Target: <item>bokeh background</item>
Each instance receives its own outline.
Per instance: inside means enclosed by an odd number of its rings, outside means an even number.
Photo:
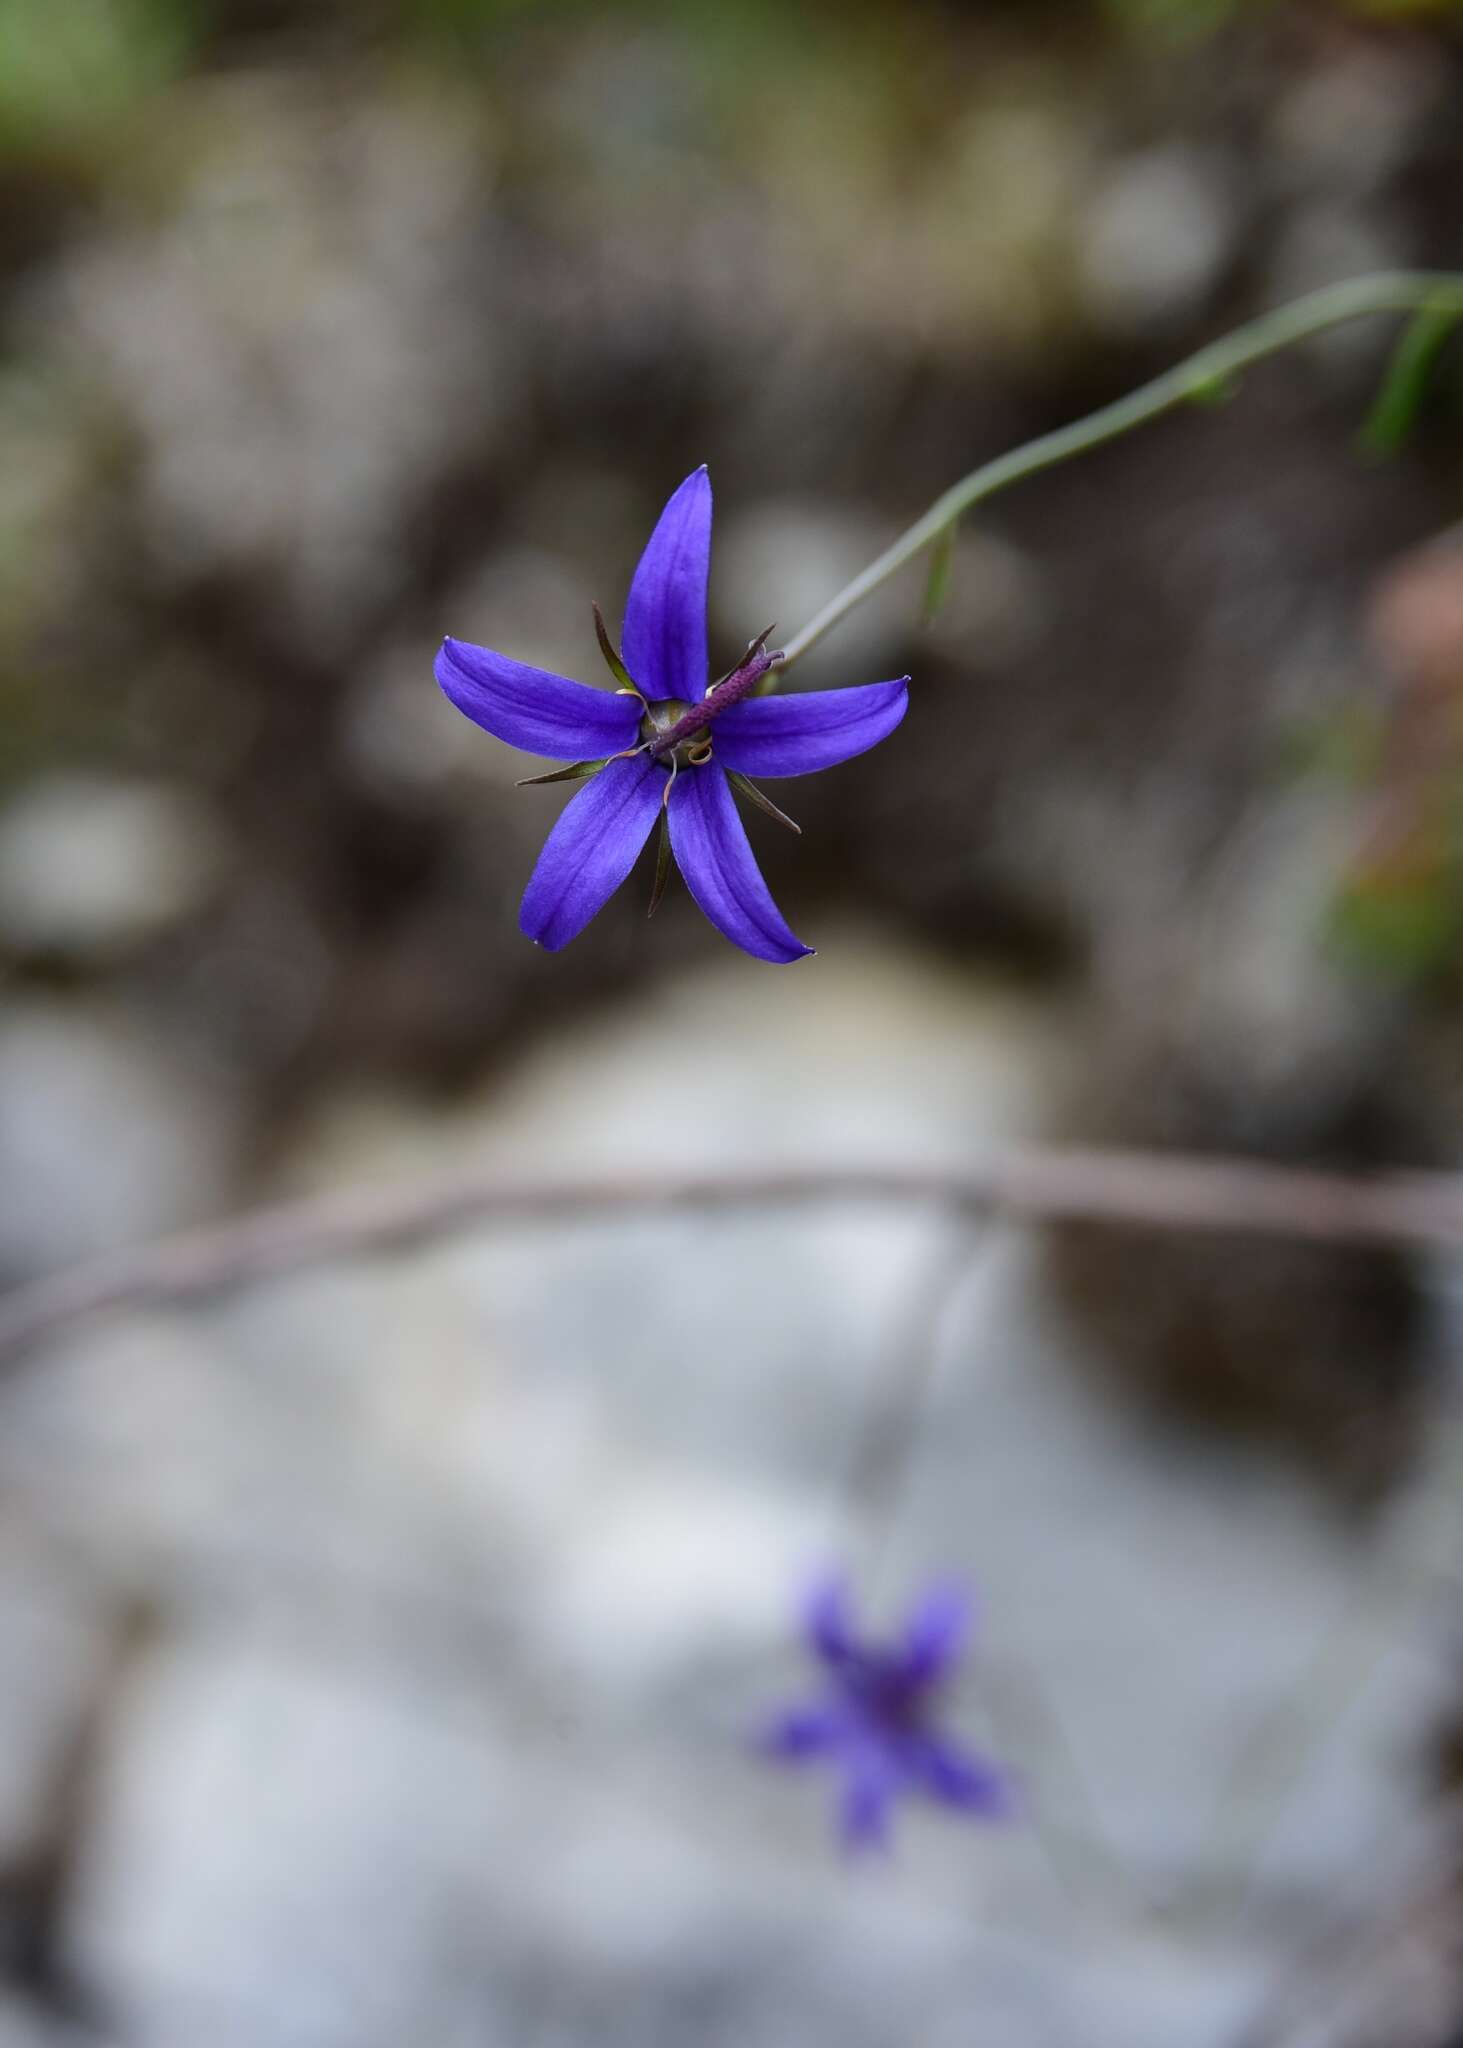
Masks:
[[[1443,355],[1401,447],[1361,436],[1397,328],[1365,322],[1252,373],[1237,393],[1004,496],[964,532],[945,609],[922,625],[918,568],[849,619],[800,671],[822,686],[913,672],[911,716],[878,753],[785,793],[804,837],[750,821],[773,890],[817,959],[778,971],[731,953],[676,890],[648,927],[640,876],[561,957],[520,939],[515,904],[560,793],[511,787],[522,765],[438,697],[430,657],[444,631],[595,680],[590,598],[612,616],[663,497],[702,460],[717,491],[712,657],[799,624],[958,473],[1122,391],[1260,307],[1364,269],[1463,263],[1463,15],[1451,4],[1165,0],[536,6],[484,0],[0,0],[0,1279],[9,1286],[264,1200],[475,1165],[524,1176],[639,1167],[967,1163],[1006,1138],[1105,1140],[1357,1165],[1454,1162],[1462,1139],[1463,358]],[[152,2048],[567,2048],[579,2043],[1446,2048],[1463,2038],[1463,1890],[1452,1831],[1463,1727],[1456,1277],[1446,1263],[1091,1231],[962,1233],[937,1217],[832,1204],[786,1213],[502,1228],[76,1330],[6,1367],[0,1403],[0,2042]],[[912,1813],[890,1866],[840,1865],[820,1784],[771,1773],[748,1753],[759,1715],[801,1684],[793,1609],[808,1570],[851,1556],[876,1617],[936,1570],[979,1588],[982,1637],[951,1719],[1021,1776],[1027,1817],[999,1832]]]

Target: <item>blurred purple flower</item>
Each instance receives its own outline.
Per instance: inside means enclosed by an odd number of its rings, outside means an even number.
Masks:
[[[827,1577],[816,1585],[807,1604],[804,1622],[806,1644],[822,1668],[824,1685],[815,1700],[779,1713],[763,1734],[765,1752],[786,1763],[825,1762],[841,1777],[838,1817],[841,1840],[853,1852],[887,1845],[893,1804],[902,1793],[920,1793],[951,1809],[988,1822],[1008,1818],[1013,1810],[1012,1788],[1003,1774],[938,1731],[934,1723],[939,1693],[960,1657],[968,1630],[969,1602],[949,1585],[933,1585],[912,1609],[897,1643],[887,1646],[862,1642],[855,1632],[847,1586],[840,1577]]]
[[[877,744],[899,724],[907,706],[907,677],[853,688],[779,696],[753,694],[778,657],[755,640],[738,666],[708,690],[706,603],[711,531],[711,490],[704,466],[689,476],[668,501],[640,561],[626,603],[621,660],[601,628],[601,646],[622,688],[601,691],[448,637],[434,665],[437,679],[452,703],[494,736],[526,751],[574,764],[555,779],[593,778],[569,803],[548,837],[523,899],[519,922],[526,935],[553,951],[575,938],[628,875],[654,824],[664,822],[657,900],[672,853],[698,906],[725,936],[756,958],[785,963],[810,953],[781,917],[754,859],[732,795],[732,786],[782,817],[746,778],[796,776],[835,765]]]

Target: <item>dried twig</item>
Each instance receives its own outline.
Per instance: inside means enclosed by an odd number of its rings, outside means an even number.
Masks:
[[[273,1275],[475,1227],[567,1221],[640,1211],[706,1211],[841,1203],[928,1207],[954,1215],[1096,1222],[1162,1231],[1229,1233],[1355,1245],[1437,1248],[1463,1247],[1463,1178],[1434,1172],[1355,1176],[1281,1167],[1243,1159],[1031,1146],[998,1152],[964,1170],[867,1166],[691,1173],[642,1173],[605,1179],[513,1180],[496,1169],[439,1175],[391,1187],[344,1191],[258,1212],[154,1245],[118,1253],[16,1290],[0,1301],[0,1357],[11,1355],[95,1312],[194,1300]]]

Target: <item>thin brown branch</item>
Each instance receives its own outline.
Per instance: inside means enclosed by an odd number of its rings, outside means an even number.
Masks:
[[[1433,1173],[1350,1176],[1229,1158],[1032,1146],[997,1152],[967,1168],[834,1167],[723,1173],[640,1173],[604,1179],[513,1180],[497,1170],[465,1171],[367,1191],[351,1190],[261,1211],[151,1246],[124,1251],[16,1290],[0,1301],[0,1356],[4,1358],[98,1311],[189,1301],[311,1265],[391,1249],[471,1227],[570,1221],[632,1212],[780,1208],[836,1203],[929,1207],[946,1213],[1043,1221],[1086,1221],[1163,1231],[1199,1231],[1414,1249],[1463,1247],[1463,1177]]]

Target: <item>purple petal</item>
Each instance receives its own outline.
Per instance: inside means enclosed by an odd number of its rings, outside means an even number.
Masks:
[[[890,1760],[876,1744],[864,1744],[851,1755],[839,1807],[839,1832],[845,1848],[855,1853],[887,1847],[889,1839],[891,1811],[899,1780]]]
[[[945,1676],[961,1655],[970,1627],[970,1602],[964,1591],[954,1584],[940,1584],[930,1587],[910,1614],[898,1656],[902,1674],[911,1685],[931,1685]]]
[[[835,1668],[843,1667],[857,1652],[848,1587],[842,1575],[829,1574],[818,1580],[809,1591],[804,1613],[804,1627],[807,1640],[817,1656]]]
[[[524,895],[519,919],[524,934],[556,952],[577,935],[628,875],[660,809],[666,771],[644,754],[607,763],[566,806],[546,841]]]
[[[813,950],[798,940],[778,911],[755,861],[724,773],[715,765],[684,770],[677,779],[668,804],[672,850],[692,896],[708,919],[731,941],[755,957],[782,964],[806,956]]]
[[[489,649],[446,638],[436,658],[435,673],[441,688],[459,710],[494,736],[529,753],[569,761],[588,760],[614,754],[635,743],[642,709],[634,698],[600,690],[512,660]]]
[[[895,729],[904,716],[908,704],[907,677],[853,688],[743,699],[721,714],[714,727],[714,753],[721,766],[754,776],[793,777],[830,767],[873,747]]]
[[[790,1709],[776,1717],[764,1732],[762,1746],[768,1754],[786,1761],[798,1761],[823,1756],[838,1748],[848,1735],[846,1715],[836,1707]]]
[[[693,703],[703,698],[709,681],[706,613],[711,534],[712,496],[705,466],[689,475],[668,501],[640,560],[627,598],[622,639],[623,661],[635,683],[649,699],[677,698]]]
[[[927,1736],[912,1744],[907,1757],[909,1771],[933,1798],[945,1805],[991,1820],[1008,1818],[1015,1808],[1011,1784],[1002,1773],[942,1738]]]

